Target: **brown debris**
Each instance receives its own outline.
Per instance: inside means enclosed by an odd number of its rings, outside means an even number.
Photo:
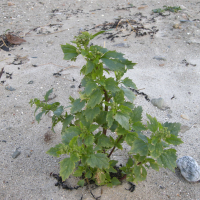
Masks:
[[[22,43],[27,41],[17,36],[12,35],[8,33],[6,36],[6,38],[10,44],[20,45]]]
[[[4,68],[2,68],[0,72],[0,79],[1,77],[4,72]]]

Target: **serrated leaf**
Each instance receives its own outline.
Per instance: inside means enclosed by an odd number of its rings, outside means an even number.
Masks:
[[[129,156],[128,162],[127,160],[126,166],[129,168],[133,166],[134,162]]]
[[[84,170],[79,168],[79,169],[74,172],[73,176],[78,177],[82,176],[82,174],[84,171]]]
[[[129,118],[130,118],[128,114],[125,114],[121,112],[117,112],[117,113],[114,117],[114,118],[121,126],[127,130],[129,130]]]
[[[150,162],[150,167],[155,170],[158,171],[159,171],[159,165],[155,162]]]
[[[135,180],[134,179],[135,182],[144,181],[146,179],[147,173],[146,169],[142,166],[141,165],[137,166],[138,165],[134,166],[134,170]]]
[[[148,155],[148,145],[142,140],[138,138],[139,139],[135,139],[132,145],[132,147],[130,151],[130,153],[137,154],[137,153],[142,156],[144,156]]]
[[[81,51],[81,55],[85,56],[88,55],[89,51],[82,49]]]
[[[163,147],[161,143],[157,143],[155,146],[154,150],[151,152],[151,156],[154,158],[158,158],[162,153],[163,151]]]
[[[96,108],[91,109],[93,108],[87,108],[85,111],[85,115],[86,119],[88,122],[92,122],[94,118],[98,116],[100,113],[100,108],[98,107],[94,107]]]
[[[130,115],[131,119],[133,123],[136,122],[141,121],[142,117],[142,111],[143,111],[141,106],[137,106],[139,107],[135,107],[134,110],[133,109]]]
[[[127,59],[124,59],[124,58],[120,60],[121,62],[122,63],[126,65],[127,67],[127,69],[133,69],[133,66],[137,64],[138,63],[131,63],[133,62]]]
[[[151,117],[148,113],[147,116],[150,121],[150,124],[147,120],[147,128],[151,131],[155,133],[157,131],[159,124],[156,118],[154,117],[155,118]]]
[[[62,135],[62,142],[67,145],[69,144],[73,137],[75,137],[79,135],[80,135],[81,131],[82,130],[78,127],[76,126],[72,126],[68,128],[67,128],[63,134]]]
[[[148,140],[147,136],[143,135],[145,134],[139,133],[138,134],[138,138],[139,138],[145,142],[146,143],[148,143]]]
[[[167,168],[174,172],[175,171],[176,163],[177,156],[176,155],[176,150],[174,149],[166,149],[168,150],[164,150],[164,151],[157,160],[158,164],[164,167],[165,168]]]
[[[64,119],[63,123],[62,132],[66,129],[73,119],[75,117],[73,115],[69,115]]]
[[[117,166],[115,165],[119,162],[116,160],[111,160],[109,162],[111,167],[112,166]]]
[[[103,134],[98,137],[98,141],[97,145],[99,146],[106,147],[113,147],[114,145],[108,136],[107,136]]]
[[[116,92],[114,97],[114,101],[119,104],[120,104],[124,103],[124,92],[125,91],[121,90],[117,92]]]
[[[92,168],[96,167],[100,169],[104,168],[107,169],[109,168],[109,159],[106,154],[100,153],[95,153],[97,154],[93,154],[86,160],[87,164],[91,166]]]
[[[122,79],[122,82],[126,87],[130,87],[134,89],[137,89],[136,85],[134,85],[136,84],[132,82],[132,80],[127,77],[127,79],[126,77],[123,81]]]
[[[85,180],[79,180],[77,184],[82,187],[84,186],[85,182]]]
[[[90,73],[91,73],[95,66],[95,64],[91,61],[88,60],[86,64],[86,70],[85,75],[89,74]]]
[[[166,142],[170,144],[177,145],[179,145],[183,143],[183,142],[180,138],[176,138],[178,137],[174,135],[171,135],[171,137],[165,139]]]
[[[120,185],[122,183],[115,177],[114,176],[111,180],[112,185]]]
[[[101,125],[106,123],[106,118],[107,112],[103,111],[101,111],[99,115],[96,117],[95,122],[96,122]]]
[[[106,31],[100,31],[95,34],[91,36],[91,39],[93,39],[97,36],[105,32]]]
[[[114,51],[109,51],[105,53],[102,58],[110,58],[123,59],[123,56],[124,54]]]
[[[117,169],[116,171],[112,166],[109,168],[109,172],[116,173],[117,173]]]
[[[80,98],[78,99],[77,99],[72,103],[72,107],[70,111],[72,112],[70,113],[73,113],[80,112],[85,105],[86,101],[85,100],[81,100]]]
[[[125,138],[125,142],[126,141],[128,145],[132,146],[132,145],[134,141],[138,136],[139,135],[135,132],[128,132]]]
[[[72,45],[66,43],[66,45],[61,45],[62,50],[64,54],[64,59],[67,60],[71,60],[73,58],[77,57],[78,55],[77,51],[76,53],[77,48]]]
[[[89,132],[92,132],[96,130],[99,126],[100,125],[92,124],[91,123],[89,130]]]
[[[142,122],[136,122],[132,125],[132,129],[136,132],[138,133],[142,131],[147,129],[145,125],[142,124]]]
[[[88,146],[93,145],[94,141],[94,136],[93,135],[90,135],[86,136],[84,140],[85,140],[85,145]]]
[[[62,151],[64,144],[60,143],[61,144],[57,144],[55,147],[51,147],[46,153],[50,155],[55,157],[59,157],[60,155],[66,153]]]
[[[64,181],[72,174],[74,169],[75,169],[75,163],[73,161],[72,162],[70,158],[67,158],[63,159],[60,163],[60,176],[61,176],[63,181]]]
[[[90,50],[91,52],[97,50],[95,51],[99,51],[104,54],[110,50],[107,49],[97,45],[92,46],[94,45],[90,46]]]
[[[87,178],[91,178],[92,176],[92,171],[91,173],[90,169],[86,172],[85,177]]]
[[[44,111],[40,112],[40,113],[36,115],[35,119],[36,119],[37,122],[38,120],[38,124],[40,122],[42,115],[46,112]]]
[[[101,102],[102,98],[102,94],[100,90],[101,89],[97,89],[93,91],[88,102],[87,107],[89,107],[93,108],[98,104]]]
[[[101,59],[102,61],[110,70],[115,71],[120,71],[124,72],[125,70],[125,65],[121,63],[118,59],[110,59],[102,57]]]
[[[93,91],[94,90],[97,88],[97,84],[93,81],[88,81],[86,84],[84,92],[86,95],[90,95]]]
[[[167,130],[171,132],[170,133],[176,136],[177,136],[180,130],[181,124],[179,123],[173,123],[165,122],[163,125],[162,123],[163,127],[167,127],[169,129]]]
[[[119,125],[116,130],[117,135],[124,135],[124,136],[130,132],[126,130],[126,129]]]
[[[63,106],[59,106],[53,113],[55,113],[53,114],[57,116],[57,117],[61,116],[62,112],[63,112],[64,108]]]
[[[48,91],[46,93],[44,97],[46,102],[48,101],[49,95],[53,92],[53,88]]]
[[[123,105],[122,105],[120,105],[119,108],[120,109],[122,113],[127,113],[129,116],[132,110],[128,107]]]
[[[114,112],[112,109],[110,112],[109,110],[106,116],[106,119],[108,127],[110,128],[112,125],[114,120],[113,115],[114,117]]]
[[[130,90],[126,88],[122,87],[121,88],[124,92],[124,94],[132,103],[135,98],[135,94]]]
[[[78,154],[73,152],[74,153],[70,153],[70,157],[71,161],[75,162],[74,163],[80,160]]]
[[[109,77],[111,78],[106,79],[105,84],[105,89],[111,91],[115,93],[116,92],[120,90],[117,85],[117,82],[113,79],[115,78]]]

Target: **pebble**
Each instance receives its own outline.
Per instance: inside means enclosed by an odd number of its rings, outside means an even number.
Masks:
[[[188,115],[184,114],[181,114],[181,117],[184,119],[189,120],[189,119]]]
[[[176,162],[177,166],[180,170],[182,175],[187,181],[191,182],[195,182],[200,181],[200,166],[199,168],[198,164],[192,157],[188,156],[183,156],[185,157],[179,158]]]
[[[126,43],[119,43],[114,45],[112,45],[117,47],[124,48],[122,47],[126,48],[130,47],[130,45]]]
[[[153,59],[166,61],[166,58],[159,56],[154,56]]]
[[[29,81],[28,84],[33,84],[35,82],[33,81]]]
[[[70,88],[75,88],[75,85],[71,85]]]
[[[10,86],[6,86],[5,89],[11,91],[15,91],[16,89]]]
[[[165,105],[164,99],[163,98],[159,98],[157,99],[152,99],[151,102],[153,105],[162,110],[168,109],[167,108]]]
[[[20,151],[16,150],[12,155],[13,160],[14,159],[18,157],[21,153]]]
[[[190,127],[185,125],[182,125],[180,129],[180,132],[183,133],[184,133],[190,129]]]
[[[4,143],[8,142],[6,140],[2,140],[1,142],[6,142]]]

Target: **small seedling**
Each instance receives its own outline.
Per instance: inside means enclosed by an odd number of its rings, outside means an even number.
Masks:
[[[42,115],[47,113],[53,110],[52,125],[52,130],[58,122],[62,122],[62,129],[61,133],[62,139],[61,143],[49,149],[47,153],[52,156],[58,157],[63,154],[67,156],[60,162],[60,175],[64,181],[71,175],[81,178],[77,185],[81,186],[94,180],[97,185],[106,185],[111,187],[114,185],[119,185],[121,180],[126,179],[127,181],[136,183],[145,180],[147,175],[147,169],[151,168],[158,171],[160,167],[168,168],[174,172],[176,165],[176,150],[170,146],[182,144],[182,140],[177,136],[180,129],[180,123],[159,123],[156,118],[147,114],[148,123],[144,124],[142,120],[142,106],[136,107],[133,103],[135,95],[129,88],[137,90],[136,86],[130,78],[122,78],[126,72],[131,69],[137,64],[125,58],[123,54],[95,45],[89,45],[89,41],[105,31],[101,31],[93,35],[85,32],[74,38],[73,44],[61,45],[64,55],[65,60],[76,61],[78,55],[82,55],[86,61],[80,72],[84,76],[81,82],[82,90],[78,99],[70,98],[70,113],[66,112],[65,106],[61,106],[59,102],[48,104],[49,95],[53,92],[53,88],[46,93],[44,102],[36,98],[30,101],[31,106],[36,105],[35,112],[40,111],[36,116],[36,120],[40,122]],[[122,173],[122,178],[113,177],[112,174],[117,173],[116,166],[118,161],[113,159],[112,156],[116,149],[123,150],[124,144],[129,145],[131,150],[128,153],[127,163],[119,168]],[[152,134],[145,135],[146,130]],[[107,65],[108,70],[103,65]],[[114,77],[110,76],[112,72]]]
[[[163,6],[163,9],[160,8],[152,10],[154,13],[158,13],[161,14],[166,11],[173,12],[177,13],[179,10],[182,10],[179,5],[179,7],[175,6],[174,7],[168,6]]]

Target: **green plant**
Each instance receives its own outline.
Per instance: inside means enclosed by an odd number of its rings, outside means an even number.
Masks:
[[[51,148],[47,152],[48,154],[57,157],[63,154],[70,155],[60,162],[60,174],[63,180],[67,179],[71,175],[82,178],[78,183],[80,186],[92,179],[98,185],[105,185],[109,186],[121,184],[116,177],[111,178],[110,173],[115,173],[116,171],[114,167],[118,161],[110,159],[115,149],[123,150],[122,143],[126,143],[132,148],[129,152],[129,158],[126,164],[120,168],[125,178],[129,181],[137,183],[146,179],[147,173],[146,169],[150,167],[158,171],[160,167],[168,168],[174,170],[176,163],[176,150],[171,148],[169,145],[178,145],[182,143],[181,139],[177,137],[180,127],[180,123],[167,123],[161,124],[154,118],[147,114],[148,121],[146,125],[142,123],[142,107],[138,107],[134,106],[133,102],[135,95],[129,88],[137,89],[135,84],[128,78],[122,79],[123,75],[136,64],[123,57],[123,54],[115,51],[110,51],[100,46],[89,46],[90,40],[105,31],[101,31],[93,35],[85,32],[75,38],[73,42],[76,46],[69,44],[61,45],[64,55],[65,60],[75,61],[78,55],[82,55],[85,59],[86,63],[80,71],[84,76],[81,82],[84,89],[80,93],[80,98],[76,99],[70,97],[71,104],[70,114],[66,112],[64,106],[60,106],[59,102],[48,104],[48,98],[53,89],[49,90],[44,97],[45,102],[35,98],[30,101],[31,107],[34,103],[36,107],[35,113],[41,107],[41,112],[36,115],[36,119],[39,123],[43,114],[47,114],[51,110],[54,114],[52,118],[52,128],[59,122],[63,124],[62,131],[62,142]],[[103,63],[114,73],[114,77],[106,77],[106,72],[109,76],[109,71],[103,67]],[[143,133],[147,129],[151,132],[150,137]]]
[[[166,11],[172,12],[176,12],[176,14],[179,10],[183,10],[180,8],[180,5],[179,7],[175,6],[171,7],[173,6],[163,6],[163,9],[160,8],[152,10],[154,13],[159,13],[160,14]]]

